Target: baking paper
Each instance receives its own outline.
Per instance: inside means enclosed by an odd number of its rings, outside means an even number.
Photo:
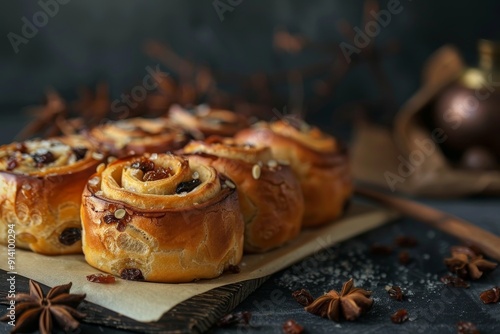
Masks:
[[[70,293],[87,293],[86,300],[104,307],[136,320],[144,322],[155,321],[177,304],[194,296],[224,285],[267,276],[279,271],[304,258],[336,243],[377,227],[398,216],[390,210],[368,207],[357,204],[353,206],[342,219],[322,227],[302,231],[298,238],[281,248],[262,254],[244,256],[240,264],[241,272],[237,274],[228,273],[216,279],[204,280],[193,283],[172,284],[128,281],[119,279],[113,284],[100,284],[87,281],[86,276],[100,272],[85,262],[83,255],[45,256],[16,248],[15,262],[17,274],[30,278],[51,287],[70,282],[74,283]],[[1,256],[0,268],[9,272],[7,257],[7,247],[2,245],[0,249]]]

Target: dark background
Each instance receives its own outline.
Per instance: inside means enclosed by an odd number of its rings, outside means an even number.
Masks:
[[[301,34],[313,41],[337,48],[341,41],[348,41],[339,31],[337,25],[343,18],[355,26],[362,27],[363,0],[244,0],[230,12],[225,12],[222,22],[213,5],[213,0],[159,0],[139,1],[117,0],[73,0],[60,7],[58,13],[32,38],[15,53],[7,37],[8,32],[21,34],[23,16],[30,20],[41,8],[37,1],[5,1],[0,12],[0,143],[6,142],[16,134],[28,118],[23,111],[24,107],[42,102],[46,87],[54,87],[68,100],[74,99],[78,88],[83,85],[91,87],[102,81],[108,82],[114,99],[142,80],[146,73],[145,68],[160,63],[144,53],[144,43],[149,39],[156,39],[168,44],[180,55],[213,68],[239,74],[266,73],[313,64],[329,56],[311,49],[297,56],[276,51],[273,47],[273,35],[277,27],[285,27],[291,32]],[[290,292],[303,286],[318,295],[328,288],[339,288],[346,276],[330,275],[316,281],[314,267],[303,271],[296,265],[275,275],[235,310],[253,312],[252,328],[217,329],[216,333],[281,332],[281,324],[289,318],[297,319],[311,333],[347,332],[428,333],[456,333],[456,322],[462,320],[475,322],[483,333],[497,333],[500,326],[498,305],[482,305],[477,296],[482,291],[498,284],[499,269],[467,290],[457,290],[451,300],[442,297],[451,291],[439,283],[437,278],[447,272],[441,260],[449,254],[449,246],[459,242],[440,233],[423,227],[413,220],[405,219],[341,244],[333,255],[317,265],[321,269],[334,265],[340,260],[353,266],[350,275],[364,274],[365,263],[376,265],[375,279],[363,282],[365,286],[375,290],[376,308],[359,322],[338,324],[306,314],[290,297]],[[394,103],[367,110],[372,117],[386,123],[419,86],[421,68],[427,57],[440,46],[449,43],[458,47],[470,65],[477,63],[476,46],[478,38],[498,38],[500,31],[500,2],[494,0],[462,1],[400,0],[403,9],[375,39],[377,49],[382,50],[380,63],[390,82]],[[309,120],[324,127],[336,122],[339,127],[348,127],[352,122],[351,108],[343,108],[359,101],[380,101],[382,94],[379,83],[364,62],[349,71],[331,95],[327,106],[308,115]],[[463,217],[494,233],[499,234],[497,198],[426,202],[431,206]],[[416,259],[407,269],[398,265],[394,255],[389,258],[371,258],[365,253],[373,242],[389,243],[399,234],[414,235],[421,244],[410,253]],[[387,299],[384,288],[389,283],[400,284],[406,293],[412,292],[412,300],[400,305]],[[390,324],[388,316],[399,307],[407,307],[414,320],[399,326]],[[273,311],[258,305],[267,305],[270,293],[276,290],[283,292],[283,302],[271,306]],[[382,51],[394,39],[400,46],[395,52]],[[103,329],[85,325],[83,333],[92,333]],[[176,76],[175,71],[162,65],[162,69]],[[271,107],[283,110],[281,100]],[[387,1],[379,1],[381,8],[385,10]],[[380,272],[387,273],[387,280],[379,277]],[[306,97],[305,109],[311,108]],[[0,332],[5,330],[5,325],[0,325]],[[286,87],[282,91],[286,101]]]
[[[32,23],[34,15],[41,10],[39,1],[10,1],[4,5],[0,14],[0,130],[14,135],[25,120],[21,112],[23,107],[42,102],[45,90],[49,87],[55,88],[68,100],[74,99],[78,88],[82,86],[94,87],[99,81],[109,82],[112,98],[128,91],[146,75],[145,67],[162,63],[144,53],[144,42],[153,39],[166,43],[181,56],[229,73],[250,74],[260,72],[268,73],[301,67],[334,58],[331,54],[309,48],[298,54],[283,53],[273,48],[273,34],[277,28],[284,28],[293,33],[302,35],[314,42],[337,50],[341,41],[352,42],[339,32],[338,23],[345,19],[353,26],[363,28],[363,0],[307,0],[302,1],[270,0],[232,0],[232,10],[224,12],[222,21],[215,8],[213,0],[145,1],[117,0],[65,0],[68,4],[61,4],[57,13],[25,44],[19,44],[19,52],[15,53],[7,35],[11,32],[21,35],[24,16]],[[402,12],[391,17],[391,21],[372,42],[380,52],[380,63],[391,87],[391,101],[369,111],[376,118],[387,122],[402,104],[419,87],[421,66],[432,52],[446,43],[454,44],[462,51],[467,62],[474,65],[477,60],[476,51],[477,40],[482,37],[496,37],[500,30],[498,17],[500,3],[494,0],[468,1],[401,0]],[[349,106],[358,101],[380,101],[383,97],[379,82],[364,62],[352,68],[328,97],[328,103],[319,110],[311,110],[308,97],[311,93],[305,81],[306,97],[302,107],[308,112],[308,120],[328,128],[333,122],[342,127],[350,124]],[[283,97],[271,106],[281,110],[289,98],[286,83],[278,89]],[[396,41],[398,50],[387,51],[387,46]],[[175,70],[167,68],[162,64],[161,68],[175,76]],[[387,1],[380,0],[380,9],[387,9]],[[224,89],[235,88],[227,84]],[[53,0],[41,0],[48,3]]]

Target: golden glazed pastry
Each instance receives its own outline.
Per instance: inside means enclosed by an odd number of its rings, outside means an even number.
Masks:
[[[305,203],[305,210],[303,226],[316,226],[330,221],[340,216],[352,193],[352,183],[349,165],[348,157],[335,138],[321,132],[318,128],[312,127],[301,121],[296,120],[282,121],[270,123],[262,123],[250,129],[243,130],[235,136],[236,141],[259,146],[269,146],[275,159],[289,162],[302,187]]]
[[[205,105],[200,105],[192,109],[185,109],[177,105],[173,105],[169,111],[169,118],[170,120],[184,129],[196,139],[201,140],[209,136],[214,135],[226,137],[230,137],[248,126],[248,121],[244,116],[228,110],[216,109],[212,109]]]
[[[103,151],[117,157],[122,157],[135,154],[152,153],[162,153],[175,150],[183,146],[186,142],[186,137],[180,128],[173,126],[172,122],[165,118],[145,119],[147,118],[132,118],[114,122],[110,122],[96,127],[92,129],[87,133],[90,141]]]
[[[205,142],[193,141],[183,148],[183,153],[192,154],[189,159],[209,164],[235,182],[237,186],[239,200],[245,223],[245,252],[263,252],[280,246],[297,236],[300,231],[304,207],[302,192],[299,183],[289,166],[279,164],[273,159],[269,148],[258,148],[247,145],[237,145],[230,139],[216,139],[212,137]]]
[[[53,255],[58,254],[81,253],[81,232],[80,213],[81,195],[89,176],[95,173],[96,167],[102,160],[103,155],[94,151],[88,141],[76,136],[41,140],[35,140],[5,145],[0,147],[0,242],[4,244],[8,242],[8,226],[15,223],[14,229],[16,233],[16,246],[40,253]]]
[[[213,168],[192,160],[169,154],[153,154],[140,157],[131,157],[113,162],[104,169],[91,177],[83,193],[81,216],[83,228],[82,236],[85,259],[91,266],[126,279],[135,279],[158,282],[183,282],[216,277],[231,266],[239,263],[242,257],[244,224],[239,210],[237,193],[232,182]]]

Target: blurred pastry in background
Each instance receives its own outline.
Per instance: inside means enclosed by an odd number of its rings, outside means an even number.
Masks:
[[[191,109],[183,108],[178,105],[173,105],[169,111],[168,117],[175,124],[183,128],[195,139],[201,140],[211,135],[230,137],[234,135],[239,131],[249,126],[248,121],[245,116],[228,110],[218,109],[213,109],[206,105],[199,105]]]
[[[315,226],[327,223],[339,217],[343,212],[345,207],[351,196],[353,188],[352,184],[349,161],[346,151],[337,139],[298,119],[287,119],[269,123],[260,122],[251,128],[241,131],[235,136],[235,140],[241,144],[253,145],[257,147],[269,147],[276,160],[290,163],[292,170],[300,182],[304,197],[305,205],[305,211],[303,219],[303,226]]]

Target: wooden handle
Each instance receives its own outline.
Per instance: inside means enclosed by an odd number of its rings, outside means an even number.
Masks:
[[[356,186],[356,194],[373,200],[382,204],[390,207],[405,215],[426,223],[433,227],[457,238],[467,243],[477,246],[486,255],[493,259],[500,261],[500,237],[464,220],[410,200],[389,195],[368,188]]]

